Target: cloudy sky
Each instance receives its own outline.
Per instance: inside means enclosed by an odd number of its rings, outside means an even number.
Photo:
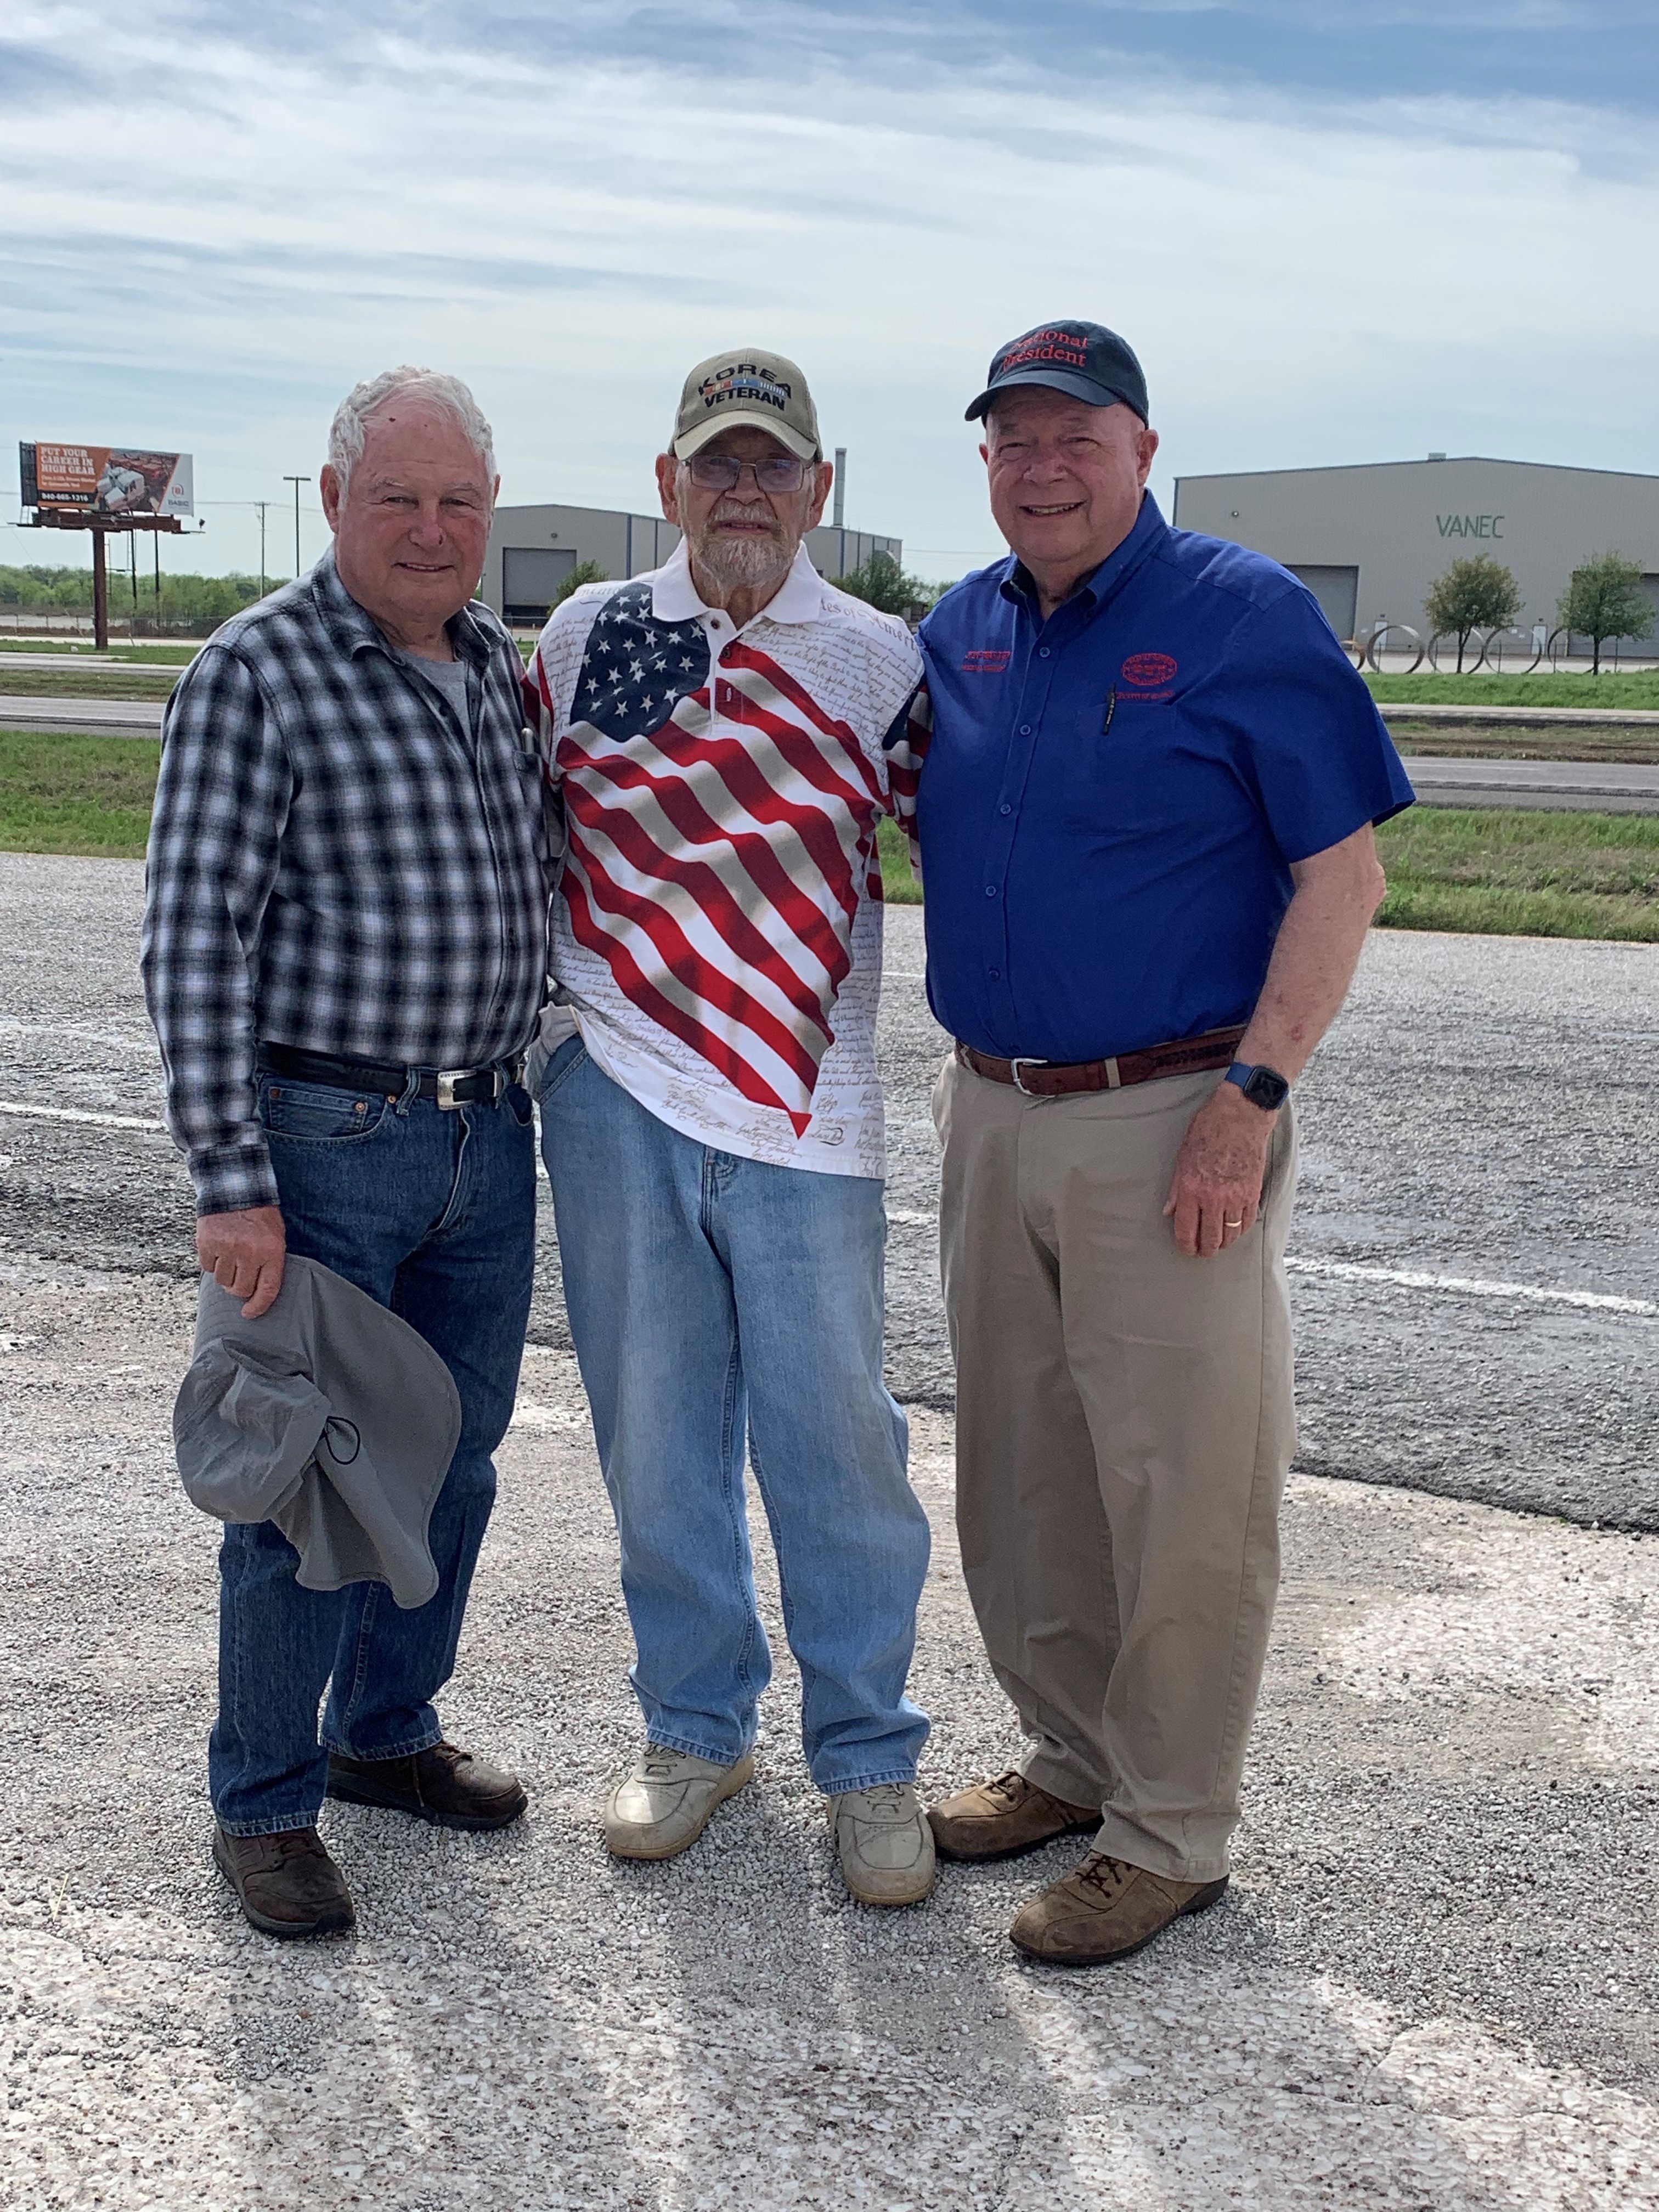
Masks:
[[[168,549],[175,566],[257,567],[255,501],[291,499],[283,474],[316,471],[333,402],[359,376],[406,359],[465,375],[495,424],[505,498],[650,507],[650,470],[686,367],[734,342],[774,344],[808,368],[829,442],[849,447],[848,521],[904,537],[910,566],[951,576],[997,550],[963,407],[997,343],[1042,319],[1087,314],[1122,330],[1142,355],[1164,444],[1154,489],[1185,472],[1411,457],[1434,449],[1659,471],[1659,10],[1651,0],[705,0],[695,9],[599,0],[149,0],[143,6],[8,0],[0,33],[0,436],[138,442],[192,450],[206,537]],[[292,507],[270,514],[271,572],[292,567]],[[5,527],[0,561],[28,559],[42,541]],[[0,456],[0,521],[16,522],[15,474]],[[314,508],[304,519],[307,563],[324,541]]]

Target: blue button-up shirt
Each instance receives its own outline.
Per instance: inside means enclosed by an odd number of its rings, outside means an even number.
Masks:
[[[1249,1020],[1292,887],[1290,866],[1409,805],[1413,793],[1373,702],[1306,588],[1285,569],[1248,549],[1170,528],[1148,495],[1127,538],[1045,623],[1026,574],[1012,557],[963,580],[921,626],[933,728],[918,799],[931,1005],[943,1027],[982,1052],[1074,1063]]]

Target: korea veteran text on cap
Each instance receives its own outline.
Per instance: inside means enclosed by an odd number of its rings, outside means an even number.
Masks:
[[[676,421],[672,449],[678,459],[687,459],[723,429],[734,425],[763,428],[801,459],[815,459],[822,452],[815,406],[801,370],[788,358],[755,348],[714,356],[694,368],[687,378]]]

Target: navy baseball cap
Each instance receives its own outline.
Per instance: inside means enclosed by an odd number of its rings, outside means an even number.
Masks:
[[[1092,322],[1072,320],[1042,325],[1005,344],[992,358],[986,388],[965,410],[965,420],[982,419],[1000,392],[1023,386],[1045,386],[1096,407],[1125,403],[1146,422],[1149,418],[1146,380],[1135,354],[1124,339],[1109,329]]]

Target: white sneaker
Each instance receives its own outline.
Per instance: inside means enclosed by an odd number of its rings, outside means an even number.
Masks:
[[[936,1873],[933,1837],[913,1784],[882,1784],[836,1796],[826,1801],[828,1818],[847,1887],[860,1902],[878,1905],[902,1905],[921,1901],[933,1891]]]
[[[750,1753],[731,1765],[722,1765],[648,1742],[629,1774],[611,1793],[605,1816],[605,1843],[612,1855],[632,1859],[665,1859],[681,1852],[697,1838],[719,1805],[741,1790],[754,1776],[754,1759]]]

